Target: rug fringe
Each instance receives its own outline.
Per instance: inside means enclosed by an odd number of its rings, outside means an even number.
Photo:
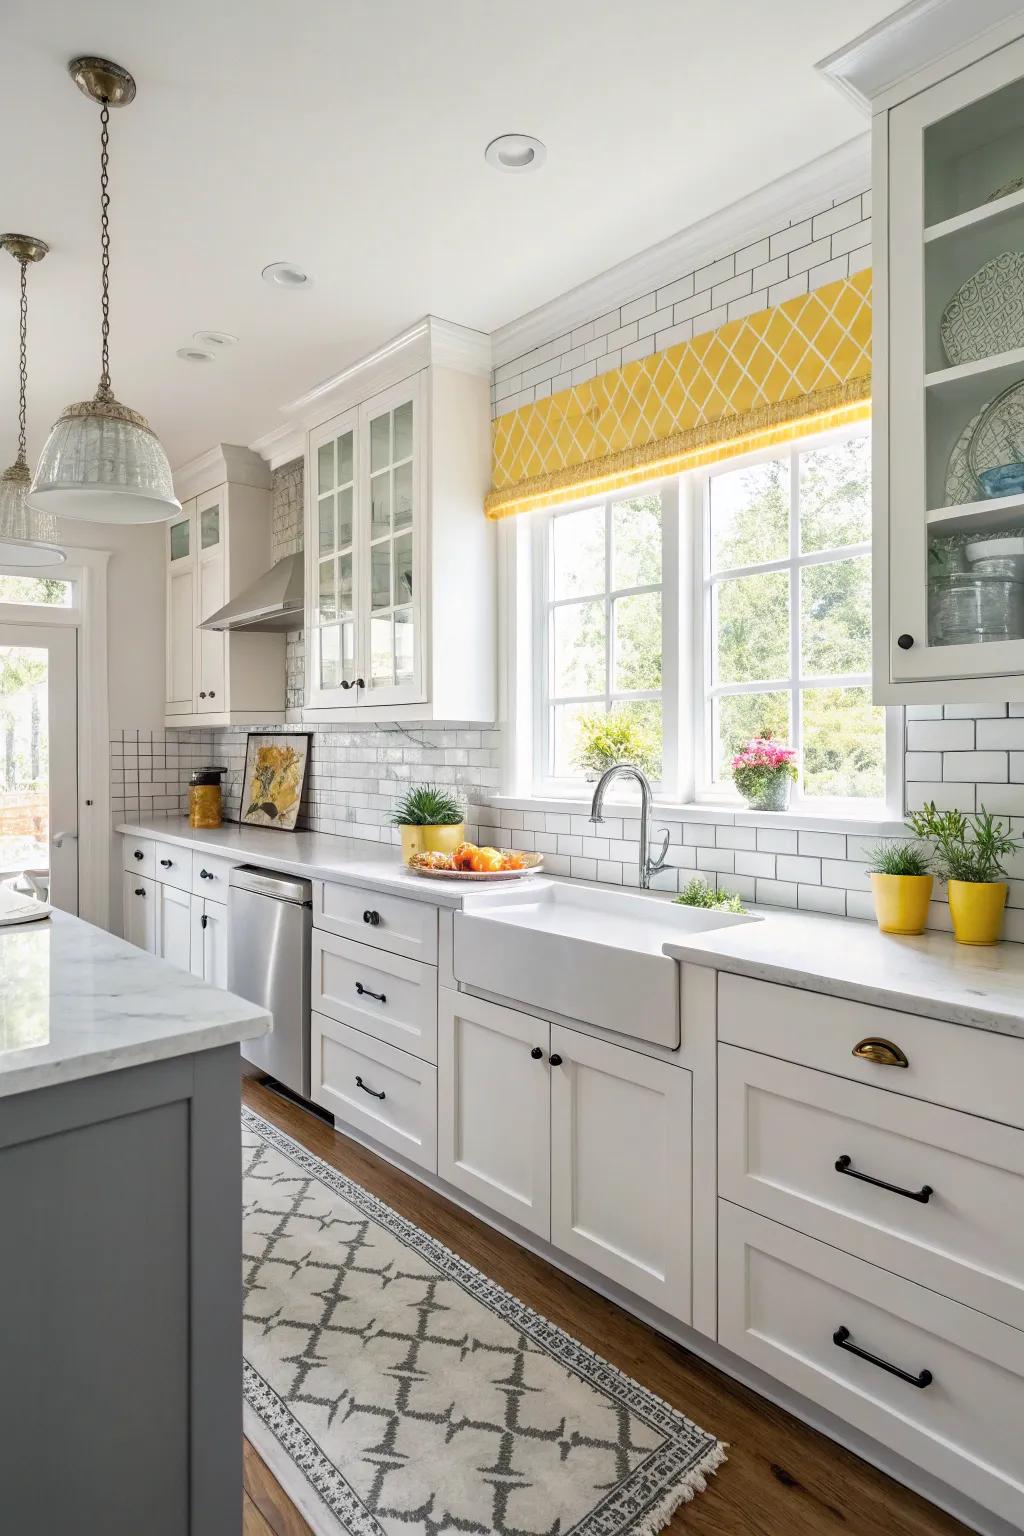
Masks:
[[[692,1501],[696,1495],[706,1491],[708,1477],[716,1473],[727,1459],[727,1445],[722,1442],[717,1442],[686,1476],[682,1484],[676,1486],[650,1511],[642,1522],[629,1528],[628,1536],[655,1536],[668,1526],[677,1510],[683,1505]]]

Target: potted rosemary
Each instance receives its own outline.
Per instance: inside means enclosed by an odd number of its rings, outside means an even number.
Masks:
[[[933,801],[908,817],[908,825],[918,837],[929,841],[934,845],[939,876],[947,885],[949,904],[955,939],[961,944],[994,945],[1000,938],[1007,895],[1006,870],[1003,860],[1020,849],[1022,844],[1010,835],[1009,826],[998,820],[983,807],[976,813],[966,814],[956,810],[939,812]]]
[[[928,853],[917,844],[893,841],[879,844],[871,850],[869,870],[878,927],[883,932],[908,935],[918,935],[924,933],[934,882]]]
[[[449,791],[431,784],[409,787],[399,801],[390,821],[400,829],[403,861],[408,864],[414,855],[423,852],[453,852],[464,839],[464,820],[462,808],[457,798]]]
[[[794,750],[776,743],[768,736],[753,738],[742,750],[732,758],[731,769],[734,783],[751,810],[784,811],[788,809],[791,786],[797,777],[796,754]]]

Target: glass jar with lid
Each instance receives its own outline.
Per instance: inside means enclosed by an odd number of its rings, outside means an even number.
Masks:
[[[221,779],[227,768],[222,766],[209,766],[193,770],[189,784],[189,825],[197,829],[209,829],[219,827],[222,823],[222,796]]]

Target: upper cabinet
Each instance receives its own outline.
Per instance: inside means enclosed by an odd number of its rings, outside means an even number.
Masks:
[[[379,353],[297,403],[308,423],[306,465],[306,718],[335,718],[343,712],[355,719],[492,721],[496,705],[496,533],[482,513],[490,470],[488,338],[429,318]]]
[[[183,512],[166,525],[166,723],[179,726],[283,721],[285,717],[285,635],[204,629],[203,622],[267,571],[271,564],[270,472],[262,458],[246,449],[223,445],[190,471],[191,485],[178,487]]]
[[[874,114],[874,297],[875,693],[880,702],[1024,700],[1024,40],[986,33],[986,40],[964,46],[902,82]]]

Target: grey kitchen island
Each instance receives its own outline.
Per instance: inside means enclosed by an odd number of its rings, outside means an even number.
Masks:
[[[49,920],[0,929],[0,1478],[4,1529],[27,1536],[76,1531],[116,1536],[237,1536],[241,1523],[241,1204],[238,1043],[269,1031],[269,1015],[73,917],[56,912]]]

